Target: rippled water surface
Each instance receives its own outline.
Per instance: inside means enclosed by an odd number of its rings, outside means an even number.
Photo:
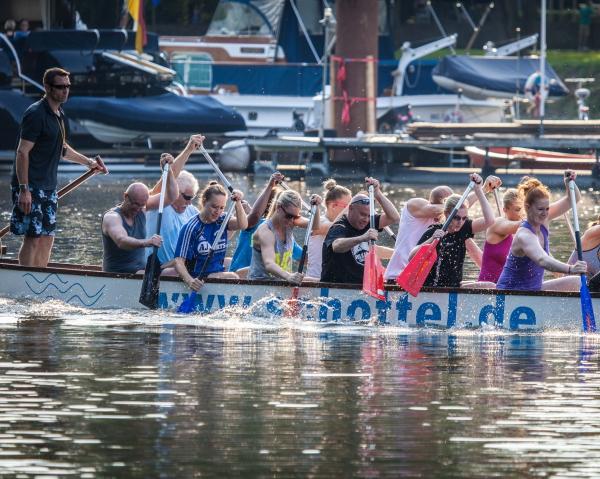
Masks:
[[[518,335],[493,330],[445,332],[384,327],[315,325],[292,319],[257,318],[236,309],[207,316],[160,315],[148,312],[84,310],[58,303],[27,303],[0,298],[0,477],[285,477],[467,477],[598,477],[600,473],[600,338],[556,330],[534,335]],[[117,183],[90,182],[64,201],[54,259],[99,263],[100,242],[96,234],[100,213],[113,204],[128,178]],[[562,220],[553,227],[555,255],[564,258],[570,249]],[[595,194],[587,193],[581,219],[591,217],[597,210]],[[398,203],[414,193],[403,187],[389,185]],[[8,194],[1,192],[2,221],[7,219]],[[7,243],[13,254],[17,243],[10,239]]]

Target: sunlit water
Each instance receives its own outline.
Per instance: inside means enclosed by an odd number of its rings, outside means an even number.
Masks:
[[[512,334],[493,330],[444,332],[370,326],[339,326],[254,316],[246,311],[231,310],[206,316],[127,311],[90,311],[52,302],[34,304],[0,298],[0,477],[8,477],[425,477],[600,477],[600,338],[573,332],[549,331],[535,335]],[[99,214],[115,202],[128,178],[116,184],[94,179],[63,201],[54,260],[100,262]],[[563,260],[571,248],[562,219],[553,225],[552,251]],[[597,197],[589,192],[582,203],[582,224],[598,212]],[[396,203],[421,191],[390,185]],[[3,224],[8,218],[8,194],[2,190],[0,200]],[[13,255],[19,244],[9,237],[8,245]],[[236,178],[246,190],[246,179]]]

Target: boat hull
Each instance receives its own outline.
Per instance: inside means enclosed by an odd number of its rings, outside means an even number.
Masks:
[[[387,288],[387,301],[376,300],[362,294],[360,285],[341,285],[320,283],[303,285],[300,294],[302,319],[319,322],[354,323],[376,320],[381,324],[397,326],[448,328],[476,328],[487,325],[511,331],[536,330],[551,328],[581,330],[580,302],[578,293],[558,293],[546,292],[534,293],[459,289],[424,290],[416,299],[394,286]],[[6,298],[44,302],[51,300],[59,300],[77,307],[108,309],[145,309],[138,301],[142,279],[141,275],[121,275],[104,273],[95,268],[58,265],[48,268],[31,268],[18,266],[11,260],[0,262],[0,295]],[[253,316],[276,317],[284,316],[285,302],[292,290],[285,283],[221,280],[208,280],[197,296],[195,307],[197,313],[208,314],[230,307],[247,309]],[[174,311],[191,293],[178,278],[166,277],[161,279],[159,302],[159,308]],[[600,295],[594,295],[593,306],[600,306]]]
[[[590,171],[597,161],[595,155],[586,155],[565,153],[516,147],[511,148],[495,147],[489,148],[488,159],[490,166],[497,168],[515,167],[529,169],[570,169]],[[470,146],[465,148],[468,153],[471,162],[471,166],[480,168],[485,165],[485,158],[486,154],[485,149],[477,147]]]

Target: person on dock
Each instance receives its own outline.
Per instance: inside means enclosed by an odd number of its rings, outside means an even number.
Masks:
[[[306,277],[302,274],[292,271],[292,261],[294,244],[293,233],[293,228],[300,224],[307,227],[307,220],[300,215],[302,203],[299,193],[292,190],[287,190],[280,193],[275,199],[269,212],[267,220],[258,228],[253,237],[252,256],[248,279],[282,279],[291,283],[300,284],[303,279],[318,279]],[[322,200],[319,195],[311,195],[311,204],[321,205]],[[320,223],[319,215],[315,214],[312,231],[318,230]]]
[[[417,245],[410,253],[409,258],[413,257],[419,250],[419,245],[431,243],[436,239],[440,240],[437,247],[438,257],[424,283],[425,286],[436,287],[460,287],[463,275],[463,269],[466,252],[466,241],[478,233],[483,231],[494,223],[494,213],[485,195],[483,188],[483,181],[479,175],[474,173],[470,177],[475,183],[474,192],[481,206],[483,216],[472,220],[468,216],[468,204],[463,204],[451,222],[447,231],[443,231],[441,223],[430,225],[420,239]],[[447,218],[462,197],[455,193],[445,199],[443,214]]]
[[[49,261],[55,234],[58,195],[57,190],[57,170],[61,157],[69,161],[83,165],[90,169],[96,169],[107,174],[108,170],[100,158],[93,160],[79,153],[70,146],[67,141],[69,135],[68,122],[61,107],[68,99],[70,84],[69,72],[59,68],[50,68],[44,72],[43,81],[45,93],[42,99],[29,106],[25,112],[20,127],[20,135],[13,167],[11,185],[13,205],[10,227],[12,233],[24,237],[19,253],[19,264],[26,266],[46,267]]]
[[[569,180],[576,178],[576,172],[567,169],[565,176],[566,195],[557,201],[550,204],[550,194],[547,188],[538,180],[534,178],[528,178],[522,185],[526,215],[526,220],[522,222],[513,239],[510,252],[496,286],[496,289],[537,291],[542,290],[567,291],[578,291],[580,286],[580,279],[576,276],[570,276],[544,281],[544,270],[572,275],[576,275],[587,272],[587,264],[583,261],[578,261],[572,265],[554,259],[549,253],[549,224],[551,220],[560,216],[571,209],[569,193]],[[581,196],[578,188],[575,188],[576,201],[580,200]]]
[[[158,211],[158,205],[152,205],[146,208],[146,238],[149,239],[157,233],[162,237],[162,244],[158,251],[158,258],[163,269],[172,266],[180,230],[190,220],[200,212],[192,203],[196,197],[199,189],[198,181],[191,173],[183,169],[191,154],[201,146],[205,138],[200,134],[191,136],[186,146],[175,159],[170,169],[176,179],[179,193],[177,197],[171,204],[164,207],[163,212],[160,232],[156,231]],[[150,190],[150,195],[160,194],[162,179]],[[152,250],[148,249],[145,253],[150,254]]]
[[[366,194],[360,193],[351,198],[347,213],[332,224],[324,240],[322,255],[323,259],[321,281],[341,283],[362,284],[364,269],[364,262],[369,248],[368,244],[370,240],[377,240],[379,232],[386,226],[398,223],[400,217],[398,211],[387,197],[381,192],[379,180],[368,176],[365,180],[367,187],[373,184],[375,201],[382,207],[383,213],[375,215],[375,229],[370,229],[370,200]]]
[[[524,191],[526,188],[522,183],[518,189],[509,189],[504,193],[503,200],[503,208],[504,216],[497,217],[494,222],[486,231],[486,237],[484,245],[482,263],[478,281],[485,282],[497,283],[505,263],[511,247],[514,235],[520,226],[523,219],[523,199],[525,195]]]
[[[347,207],[352,199],[352,192],[347,188],[338,184],[334,179],[329,179],[323,185],[326,191],[324,199],[326,209],[325,214],[320,216],[320,227],[311,235],[308,246],[308,258],[306,274],[310,277],[317,278],[321,278],[323,244],[329,229]]]
[[[103,216],[101,225],[103,246],[103,271],[118,273],[134,273],[145,270],[146,256],[145,248],[155,246],[160,247],[162,243],[162,238],[156,234],[146,239],[146,217],[145,212],[147,208],[152,209],[158,208],[160,200],[160,194],[151,195],[147,185],[136,181],[128,186],[123,196],[123,202],[115,207],[107,211]],[[178,197],[178,187],[172,171],[169,171],[168,180],[165,196],[164,204],[169,205]],[[160,160],[161,170],[166,163],[173,164],[174,158],[169,153],[163,153]]]
[[[175,252],[174,267],[178,274],[189,288],[197,292],[203,286],[203,279],[198,277],[208,256],[218,231],[226,216],[224,212],[227,202],[227,190],[216,181],[211,181],[202,191],[200,195],[200,212],[182,227],[180,232]],[[228,243],[227,232],[247,229],[247,216],[242,206],[243,195],[241,191],[234,190],[230,199],[235,202],[235,216],[231,217],[223,234],[207,266],[203,272],[208,278],[238,279],[236,273],[224,271],[224,261]]]
[[[402,209],[398,233],[392,256],[385,271],[384,278],[386,282],[393,283],[409,262],[409,255],[427,229],[432,225],[439,222],[444,212],[444,202],[454,192],[449,186],[441,185],[432,189],[428,200],[421,198],[410,198]],[[481,267],[481,251],[473,239],[468,239],[466,245],[468,254],[477,265]],[[484,192],[488,193],[503,184],[497,176],[489,175],[484,182]],[[471,193],[467,201],[470,207],[477,201],[476,193]]]

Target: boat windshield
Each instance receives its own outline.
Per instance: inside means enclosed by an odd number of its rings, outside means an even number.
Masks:
[[[208,36],[255,36],[276,37],[280,26],[284,4],[284,0],[250,0],[242,1],[222,0],[219,4],[216,10],[207,32]]]

